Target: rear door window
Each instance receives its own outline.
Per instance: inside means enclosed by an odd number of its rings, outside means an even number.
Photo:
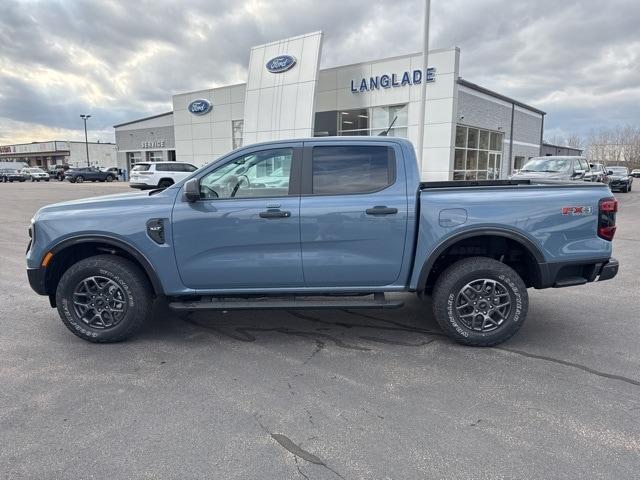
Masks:
[[[313,148],[312,159],[312,193],[322,195],[357,194],[372,193],[383,189],[395,182],[395,158],[393,149],[387,146],[357,146],[318,146]]]
[[[166,163],[157,163],[156,166],[156,171],[168,172],[175,171],[175,165]]]

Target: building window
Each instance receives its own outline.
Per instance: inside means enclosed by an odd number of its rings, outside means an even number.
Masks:
[[[162,161],[164,160],[162,151],[147,151],[146,154],[147,161],[151,162],[155,162]]]
[[[134,164],[142,161],[142,152],[137,151],[139,152],[127,152],[126,157],[127,155],[127,161],[129,165],[133,165]]]
[[[395,117],[397,118],[388,135],[407,138],[408,132],[407,126],[408,120],[408,104],[388,106],[323,112],[317,112],[315,115],[314,136],[354,135],[359,136],[375,136],[388,129]]]
[[[232,149],[236,149],[241,147],[243,143],[243,132],[244,120],[232,120]]]
[[[523,156],[516,156],[514,157],[513,170],[520,170],[524,164],[525,161],[525,157]]]
[[[503,133],[495,132],[459,125],[456,128],[453,180],[488,180],[499,179],[502,155]]]

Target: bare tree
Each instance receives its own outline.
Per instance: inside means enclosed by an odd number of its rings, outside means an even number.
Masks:
[[[578,133],[570,133],[565,139],[565,145],[573,148],[582,149],[584,148],[584,140],[582,136]]]
[[[625,162],[630,169],[640,167],[640,128],[636,126],[628,125],[622,129],[621,134],[622,147],[621,152]]]

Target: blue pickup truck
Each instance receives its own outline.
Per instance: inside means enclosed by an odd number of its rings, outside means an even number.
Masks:
[[[462,344],[491,347],[511,337],[524,322],[528,308],[528,288],[567,287],[615,277],[619,263],[611,257],[617,202],[606,185],[582,182],[537,184],[530,180],[421,182],[412,143],[402,139],[383,137],[341,137],[261,143],[238,149],[164,190],[113,195],[59,203],[42,208],[32,217],[26,269],[31,286],[39,294],[48,296],[67,327],[76,335],[91,342],[115,342],[133,335],[149,316],[154,297],[166,297],[173,311],[253,309],[400,308],[402,301],[384,296],[391,292],[411,292],[431,297],[435,317],[446,333]]]

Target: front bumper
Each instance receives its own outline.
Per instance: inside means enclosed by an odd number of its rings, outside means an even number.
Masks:
[[[142,189],[150,189],[157,188],[157,186],[147,184],[143,183],[131,183],[130,181],[129,185],[131,188]]]
[[[609,187],[611,190],[615,189],[619,189],[626,188],[630,185],[631,181],[610,181],[609,183]]]
[[[37,294],[42,295],[49,295],[46,291],[45,282],[45,276],[46,270],[42,268],[34,268],[32,269],[28,268],[27,271],[28,280],[31,287]]]

